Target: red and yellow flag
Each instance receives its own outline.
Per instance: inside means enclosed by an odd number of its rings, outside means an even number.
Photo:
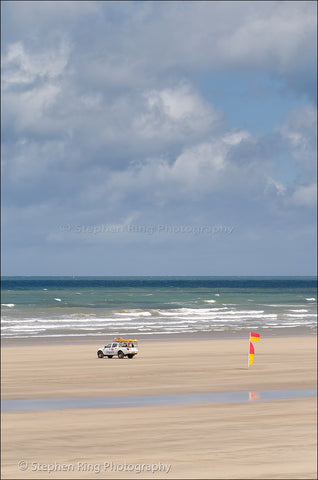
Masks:
[[[248,366],[249,366],[253,363],[254,359],[254,347],[252,343],[253,342],[250,342],[249,353],[249,361]]]
[[[251,332],[250,335],[250,341],[259,341],[260,335],[260,334],[255,333]]]

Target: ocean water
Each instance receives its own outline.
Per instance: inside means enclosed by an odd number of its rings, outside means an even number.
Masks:
[[[3,277],[1,283],[1,308],[2,316],[1,329],[3,338],[14,338],[112,336],[130,336],[139,337],[147,335],[210,332],[243,332],[255,329],[259,332],[272,332],[280,328],[285,329],[286,333],[299,329],[308,334],[316,334],[317,322],[317,277]]]

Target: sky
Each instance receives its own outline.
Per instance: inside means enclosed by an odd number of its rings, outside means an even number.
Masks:
[[[210,276],[316,275],[317,133],[317,3],[313,1],[140,1],[1,1],[1,87],[2,275],[177,275]]]

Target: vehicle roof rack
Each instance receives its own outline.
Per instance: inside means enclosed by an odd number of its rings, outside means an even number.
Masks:
[[[120,337],[117,338],[116,337],[114,341],[119,342],[139,342],[139,340],[133,339],[124,339]]]

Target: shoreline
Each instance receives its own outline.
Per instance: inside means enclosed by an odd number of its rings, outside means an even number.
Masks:
[[[139,334],[129,335],[129,337],[138,339],[141,343],[166,342],[195,341],[209,340],[210,341],[218,340],[241,339],[248,339],[251,329],[238,331],[220,331],[200,332],[161,334],[163,333],[153,334]],[[71,345],[78,344],[101,344],[111,342],[114,338],[119,337],[125,338],[125,334],[104,334],[106,335],[78,336],[58,336],[13,338],[1,337],[1,346],[6,347],[28,345],[67,344]],[[302,327],[288,328],[284,328],[270,329],[254,328],[261,336],[261,338],[276,338],[313,337],[317,337],[317,330]]]

